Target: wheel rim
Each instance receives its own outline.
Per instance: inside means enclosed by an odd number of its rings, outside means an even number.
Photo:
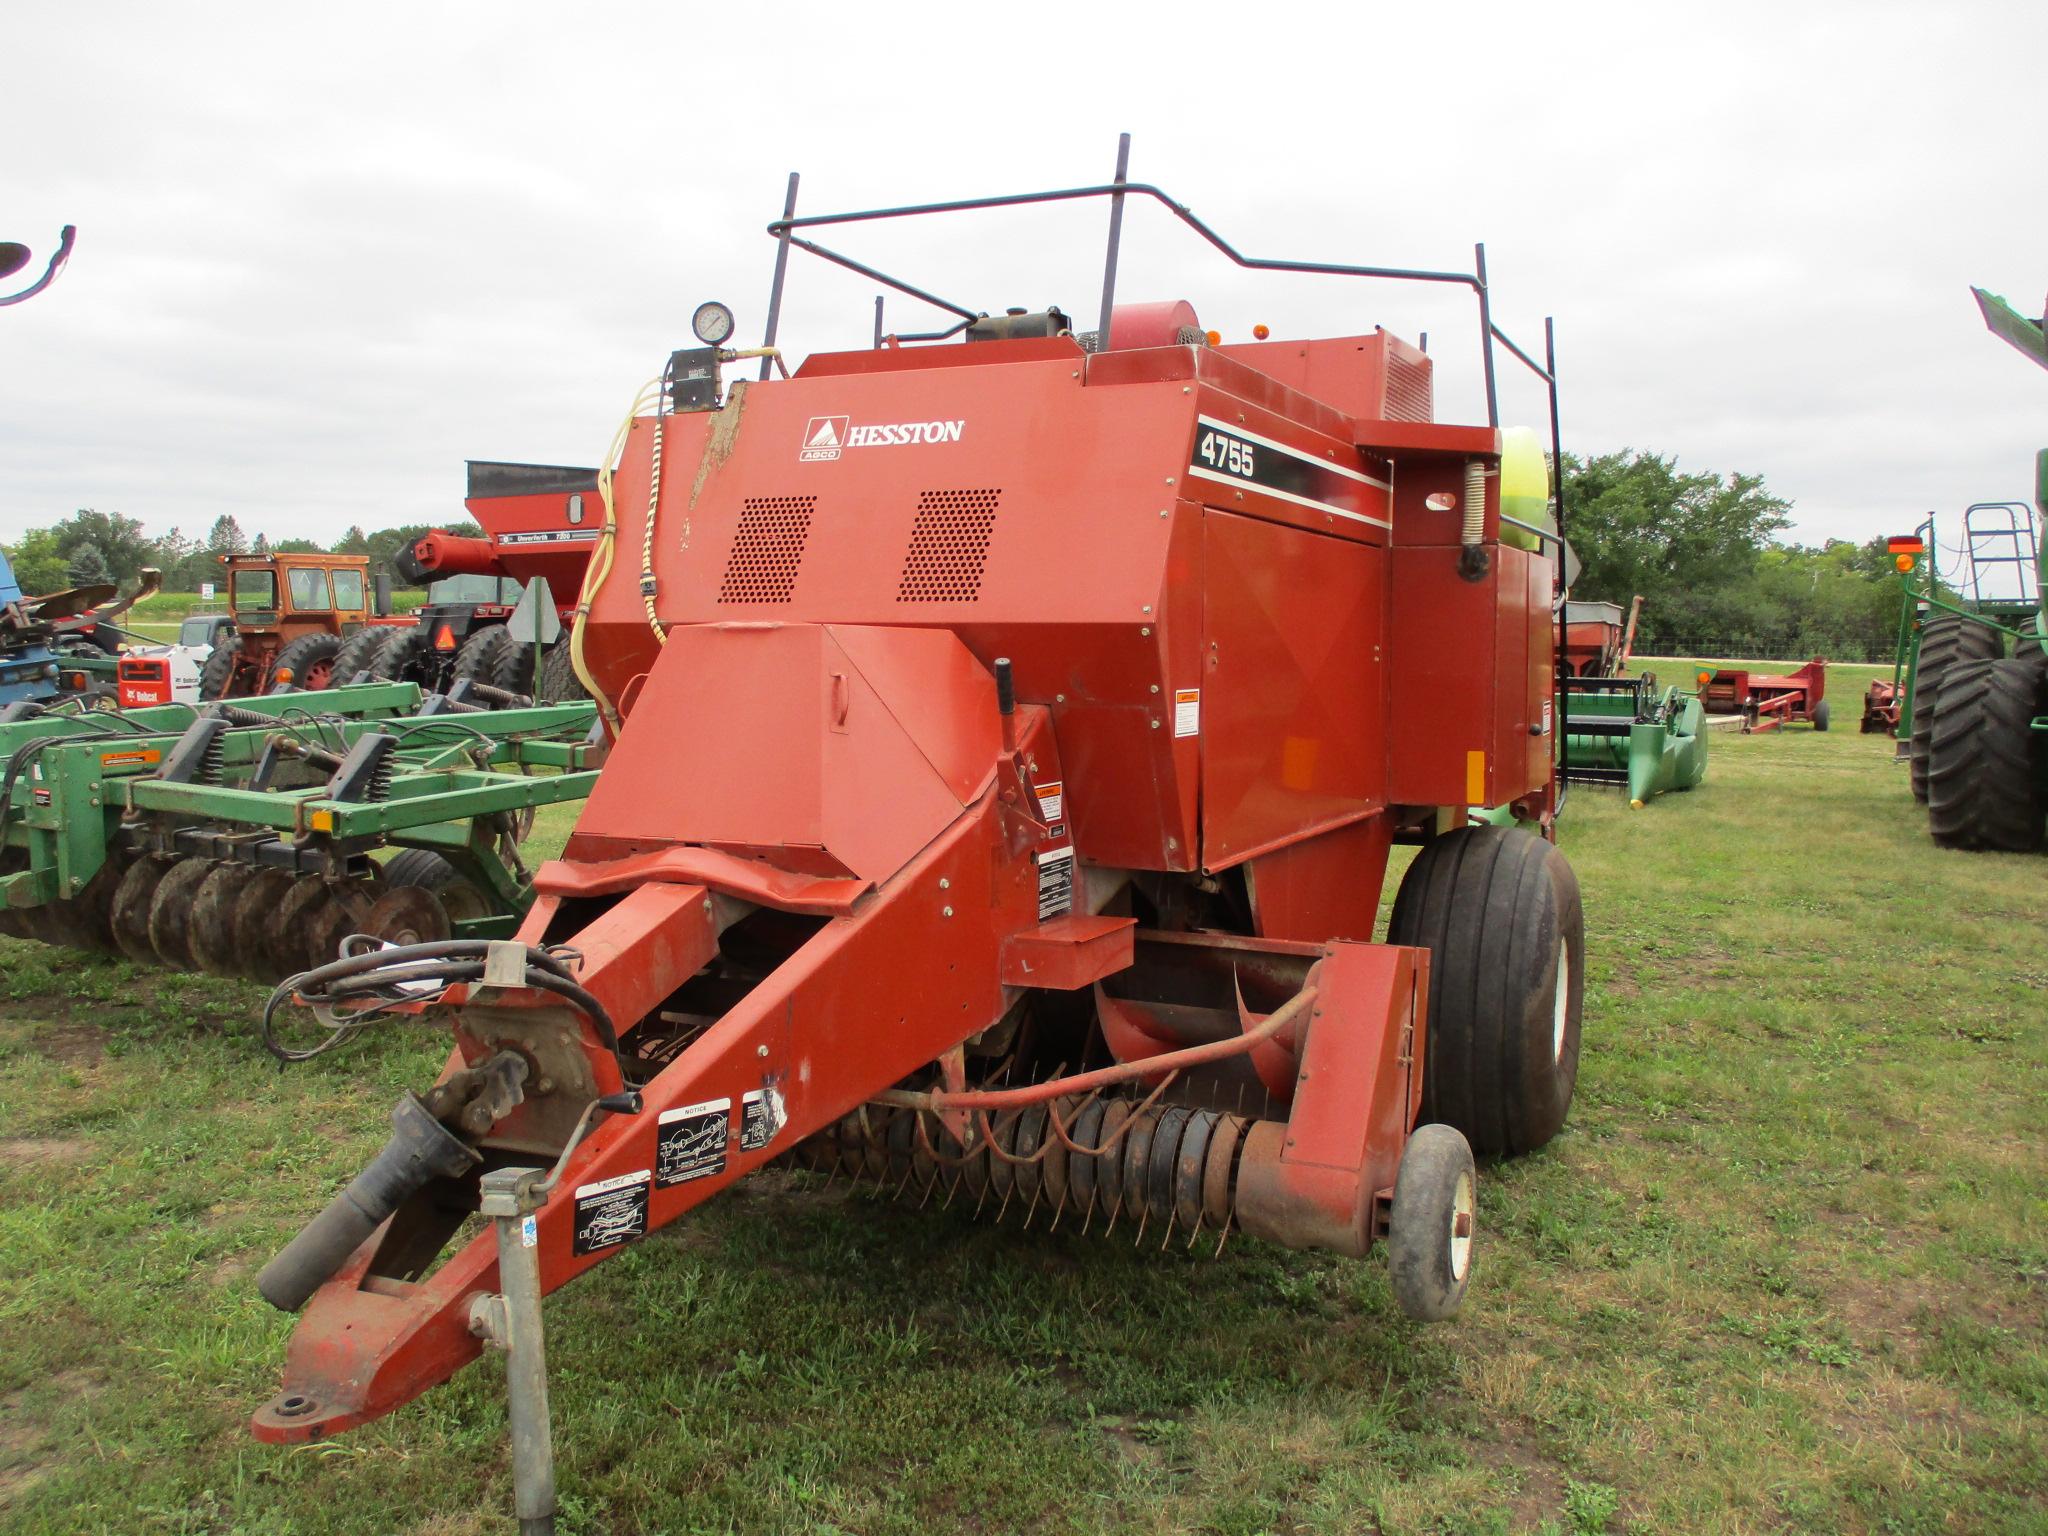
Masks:
[[[1554,1002],[1553,1045],[1553,1066],[1562,1061],[1567,1032],[1570,991],[1570,966],[1568,946],[1560,939],[1556,972],[1556,984]]]
[[[1460,1173],[1455,1191],[1450,1218],[1449,1243],[1450,1270],[1453,1280],[1463,1281],[1469,1267],[1475,1215],[1474,1182],[1471,1173]]]

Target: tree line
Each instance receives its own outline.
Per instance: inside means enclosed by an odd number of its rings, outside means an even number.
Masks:
[[[1786,657],[1819,654],[1845,660],[1884,658],[1891,652],[1899,613],[1899,583],[1883,539],[1812,547],[1781,542],[1776,536],[1789,525],[1790,504],[1753,475],[1681,470],[1674,457],[1627,450],[1582,459],[1566,455],[1567,536],[1583,565],[1573,596],[1623,605],[1639,593],[1645,600],[1636,648],[1643,653]],[[127,587],[144,565],[162,569],[167,590],[193,592],[218,577],[222,553],[325,552],[367,555],[375,571],[433,525],[420,524],[370,531],[353,525],[329,549],[305,538],[271,541],[262,531],[249,536],[232,515],[217,517],[203,540],[188,540],[176,530],[152,540],[132,517],[86,509],[50,526],[32,530],[7,549],[21,587],[32,594],[108,580]],[[461,523],[451,530],[476,535],[474,523]]]
[[[146,566],[161,570],[165,591],[198,593],[205,582],[219,582],[223,554],[355,553],[369,557],[372,571],[390,567],[397,552],[437,527],[474,536],[482,532],[474,522],[405,525],[372,531],[353,525],[331,547],[303,538],[272,540],[260,530],[251,536],[231,514],[217,517],[202,540],[191,540],[175,528],[161,538],[151,538],[135,518],[84,508],[57,523],[29,531],[5,549],[20,588],[31,595],[108,582],[129,589]]]
[[[1572,596],[1627,605],[1635,594],[1645,598],[1635,649],[1644,654],[1792,658],[1818,655],[1848,661],[1889,659],[1894,647],[1901,603],[1899,575],[1882,537],[1860,544],[1835,539],[1817,547],[1780,542],[1776,536],[1789,525],[1791,506],[1754,475],[1680,471],[1675,457],[1627,450],[1583,459],[1565,456],[1566,536],[1583,563]]]

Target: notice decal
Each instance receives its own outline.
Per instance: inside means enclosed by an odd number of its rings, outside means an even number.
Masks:
[[[1200,728],[1200,691],[1196,689],[1179,689],[1174,692],[1174,723],[1173,734],[1177,738],[1198,736]]]
[[[787,1114],[782,1095],[773,1087],[744,1093],[742,1102],[741,1150],[747,1152],[762,1151],[770,1144],[786,1122]]]
[[[579,1257],[644,1236],[648,1229],[649,1170],[642,1169],[579,1187],[575,1190],[572,1252]]]
[[[662,1112],[658,1119],[655,1182],[663,1188],[724,1172],[726,1166],[731,1124],[731,1098],[720,1098]]]
[[[1037,854],[1038,884],[1038,920],[1042,922],[1072,911],[1075,864],[1074,850],[1069,847]]]

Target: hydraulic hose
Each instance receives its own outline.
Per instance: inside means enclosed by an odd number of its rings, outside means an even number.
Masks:
[[[644,410],[659,402],[660,380],[655,378],[640,386],[603,459],[598,476],[598,487],[605,518],[584,577],[569,636],[569,653],[573,671],[594,701],[614,734],[622,723],[614,705],[588,669],[583,650],[587,619],[611,572],[616,550],[617,524],[613,479],[633,424]]]

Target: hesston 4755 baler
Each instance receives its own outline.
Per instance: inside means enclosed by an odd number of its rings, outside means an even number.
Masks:
[[[1243,264],[1463,284],[1480,298],[1490,410],[1495,336],[1548,383],[1553,376],[1492,326],[1481,260],[1472,274],[1250,262],[1163,194],[1119,176],[1113,184],[976,204],[1102,196],[1115,209],[1100,327],[1080,336],[1057,310],[960,319],[934,338],[887,337],[768,378],[773,349],[729,350],[730,314],[709,305],[605,477],[606,532],[585,584],[578,662],[618,740],[516,940],[389,951],[300,977],[298,994],[332,1011],[419,1006],[397,983],[435,987],[456,1047],[439,1084],[400,1105],[392,1144],[262,1275],[266,1296],[303,1312],[278,1396],[253,1421],[264,1440],[304,1441],[386,1414],[471,1361],[523,1297],[559,1286],[774,1159],[850,1170],[1182,1241],[1229,1231],[1359,1256],[1385,1238],[1400,1305],[1422,1319],[1455,1311],[1470,1273],[1475,1150],[1508,1155],[1543,1145],[1566,1119],[1579,1055],[1583,924],[1574,876],[1553,845],[1558,534],[1548,511],[1502,519],[1499,428],[1434,424],[1430,358],[1385,332],[1222,345],[1186,303],[1114,305],[1115,230],[1127,199],[1154,200]],[[1400,886],[1387,943],[1371,943],[1392,846],[1423,845]],[[849,263],[814,240],[819,225],[959,206],[776,221],[778,242]],[[479,1207],[524,1235],[441,1250]],[[1468,806],[1511,807],[1523,826],[1466,826]],[[762,382],[727,382],[723,369],[762,356]]]

